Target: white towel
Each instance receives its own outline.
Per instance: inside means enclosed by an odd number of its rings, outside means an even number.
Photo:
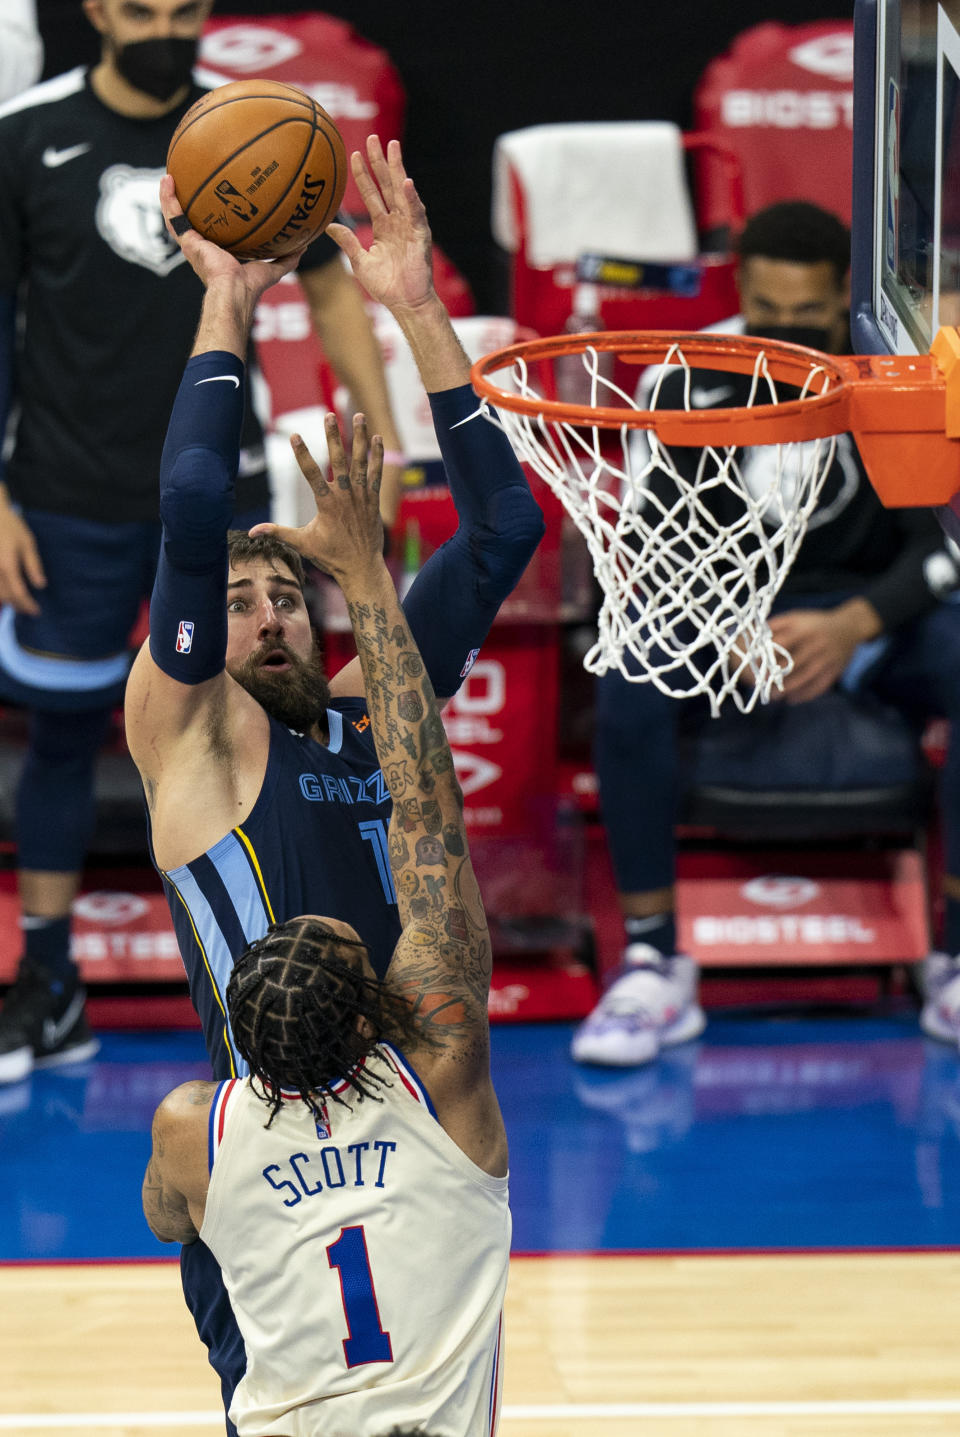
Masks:
[[[696,226],[685,173],[682,131],[668,122],[585,122],[540,125],[500,135],[494,148],[492,230],[497,243],[514,254],[525,238],[528,263],[544,269],[589,252],[647,261],[687,261],[697,255]],[[525,237],[520,235],[509,182],[512,170],[522,189],[527,220]]]
[[[42,71],[44,51],[37,24],[35,0],[1,0],[3,14],[0,18],[0,102],[21,93],[37,81]]]

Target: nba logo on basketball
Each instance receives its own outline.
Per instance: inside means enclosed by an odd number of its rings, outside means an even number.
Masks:
[[[258,208],[232,185],[229,180],[225,179],[215,186],[215,192],[219,200],[244,221],[247,222],[259,213]]]
[[[191,621],[180,621],[176,643],[176,652],[186,654],[191,651],[194,631],[194,623]]]

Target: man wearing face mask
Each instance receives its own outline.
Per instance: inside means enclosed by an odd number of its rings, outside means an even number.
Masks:
[[[200,313],[202,286],[164,226],[157,196],[169,140],[182,115],[204,92],[191,76],[199,37],[214,0],[83,0],[83,10],[102,38],[101,61],[34,86],[0,106],[0,439],[6,430],[0,486],[0,702],[16,702],[31,711],[31,735],[17,799],[17,839],[24,963],[0,1014],[0,1084],[25,1078],[34,1064],[52,1065],[86,1058],[96,1047],[85,1021],[83,993],[69,951],[70,912],[92,827],[94,763],[126,680],[129,635],[151,587],[159,541],[158,470],[165,429]],[[357,286],[329,237],[321,235],[301,261],[300,278],[329,360],[391,455],[401,448],[388,403],[381,356]],[[262,433],[248,401],[237,491],[237,528],[270,517]],[[384,495],[399,484],[399,465],[385,470]],[[388,526],[396,506],[381,500]]]
[[[838,686],[874,695],[918,722],[933,714],[960,720],[960,606],[939,601],[959,576],[930,510],[886,510],[875,495],[850,435],[842,435],[799,553],[781,588],[769,627],[795,661],[780,701],[799,706]],[[632,683],[613,670],[598,680],[594,753],[601,803],[625,929],[622,963],[599,1004],[575,1033],[572,1052],[577,1061],[616,1066],[638,1065],[654,1059],[662,1048],[692,1040],[704,1029],[694,961],[678,951],[674,907],[676,801],[682,777],[677,735],[693,733],[709,718],[705,700],[672,700],[648,682]],[[808,202],[776,203],[749,219],[738,242],[740,315],[713,328],[806,345],[830,353],[849,353],[849,232],[838,218]],[[955,1044],[960,1032],[960,891],[960,760],[950,752],[941,787],[947,857],[944,894],[946,954],[932,954],[926,965],[927,997],[921,1020],[925,1032]],[[690,378],[688,403],[693,409],[747,405],[752,377],[697,369]],[[737,458],[745,484],[757,499],[770,490],[772,449],[743,450]],[[657,399],[659,408],[685,407],[684,375],[676,368],[664,375]],[[725,488],[704,497],[719,522],[736,523],[738,501]],[[672,460],[695,474],[701,451],[673,447]],[[646,409],[660,372],[644,376],[637,404]]]

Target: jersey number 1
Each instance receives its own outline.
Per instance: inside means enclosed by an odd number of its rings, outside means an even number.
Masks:
[[[366,1244],[364,1229],[361,1225],[341,1229],[340,1237],[326,1248],[329,1266],[338,1270],[344,1309],[349,1335],[343,1342],[345,1360],[349,1368],[374,1362],[391,1362],[393,1358],[390,1334],[382,1329]]]

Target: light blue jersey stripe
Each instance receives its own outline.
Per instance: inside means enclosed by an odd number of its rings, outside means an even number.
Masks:
[[[329,739],[327,746],[329,753],[340,754],[343,742],[343,714],[336,710],[326,709],[326,715]]]
[[[262,937],[266,932],[270,922],[261,889],[251,868],[250,860],[239,839],[231,832],[209,849],[207,855],[221,878],[233,904],[247,945]]]
[[[234,964],[234,958],[225,940],[211,908],[189,868],[183,866],[166,873],[167,878],[177,890],[188,910],[206,955],[209,975],[213,982],[224,1017],[226,1037],[237,1076],[245,1076],[248,1072],[247,1066],[238,1054],[226,1010],[226,989]]]

